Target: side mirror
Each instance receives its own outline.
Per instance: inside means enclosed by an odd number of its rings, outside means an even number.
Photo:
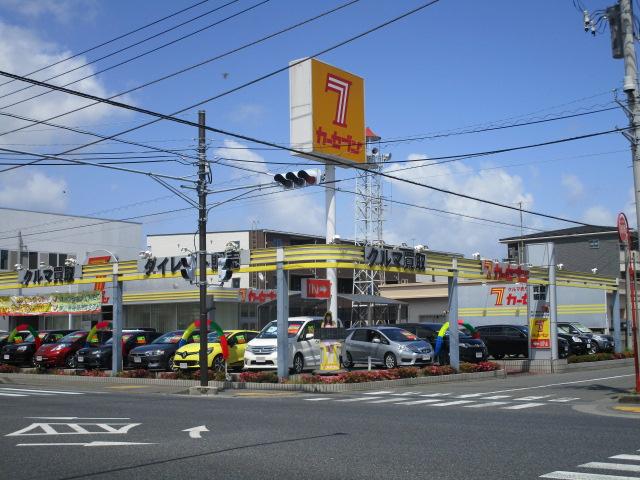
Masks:
[[[314,334],[312,333],[306,333],[304,338],[307,340],[313,339],[314,338]]]
[[[380,344],[381,343],[381,339],[377,337],[376,337],[372,339],[372,343]]]

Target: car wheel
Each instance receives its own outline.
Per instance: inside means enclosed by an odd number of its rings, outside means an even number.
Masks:
[[[296,354],[293,360],[293,369],[292,369],[294,374],[299,374],[303,372],[304,368],[304,361],[302,355],[298,353],[299,354]]]
[[[590,346],[587,351],[587,354],[591,355],[597,353],[598,351],[598,349],[597,344],[596,344],[592,342],[590,345]]]
[[[77,366],[75,355],[72,354],[67,356],[64,363],[65,363],[65,367],[69,369],[75,369]]]
[[[501,353],[493,353],[492,355],[495,360],[499,360],[503,359],[505,355]]]
[[[225,363],[226,363],[222,354],[218,354],[213,360],[213,362],[212,367],[214,371],[221,372],[225,371]]]
[[[598,353],[602,350],[597,342],[596,342],[592,340],[591,342],[592,348],[595,348],[595,352],[593,353]]]
[[[177,370],[177,366],[175,364],[175,355],[171,355],[173,356],[170,356],[167,362],[167,371],[175,371]]]
[[[396,356],[392,353],[388,352],[390,353],[385,354],[384,359],[384,364],[386,368],[391,369],[396,368],[397,366],[397,361]]]
[[[351,355],[348,351],[346,354],[346,359],[343,359],[343,366],[348,369],[351,369],[354,365],[354,363]]]

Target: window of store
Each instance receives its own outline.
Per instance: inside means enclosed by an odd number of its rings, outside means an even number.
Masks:
[[[0,250],[0,270],[8,270],[8,265],[9,251],[7,250]]]

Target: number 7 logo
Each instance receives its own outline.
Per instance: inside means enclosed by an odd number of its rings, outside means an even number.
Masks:
[[[328,72],[325,87],[325,91],[333,91],[339,93],[336,109],[335,117],[333,121],[334,124],[343,127],[347,127],[346,120],[346,116],[349,97],[349,93],[352,82],[339,77]]]

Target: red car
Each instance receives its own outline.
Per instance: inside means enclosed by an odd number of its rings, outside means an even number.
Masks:
[[[76,331],[67,335],[54,344],[50,344],[42,345],[36,352],[34,356],[34,363],[36,367],[43,368],[59,367],[72,368],[76,367],[75,353],[80,349],[86,346],[86,339],[89,332],[81,331]],[[98,331],[94,340],[99,344],[103,343],[111,337],[112,331]]]

